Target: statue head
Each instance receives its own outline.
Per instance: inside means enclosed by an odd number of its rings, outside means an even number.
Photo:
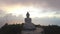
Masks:
[[[26,15],[27,17],[28,19],[30,15],[28,11]]]

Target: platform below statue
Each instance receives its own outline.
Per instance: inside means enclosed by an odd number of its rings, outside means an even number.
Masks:
[[[35,29],[35,25],[32,23],[25,23],[23,27],[23,29],[28,30],[34,30]]]
[[[41,28],[35,28],[37,29],[30,31],[32,30],[22,30],[21,34],[44,34],[44,30]]]

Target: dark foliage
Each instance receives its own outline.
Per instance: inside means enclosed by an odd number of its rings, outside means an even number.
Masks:
[[[35,25],[35,27],[39,27],[40,29],[41,25]]]
[[[43,26],[44,32],[46,34],[60,34],[60,26],[54,25],[50,25],[48,26]]]
[[[23,24],[15,24],[9,25],[6,23],[5,25],[0,28],[0,34],[21,34],[21,32],[23,29],[24,22]],[[44,26],[38,25],[34,25],[37,27],[45,29],[44,30],[44,34],[60,34],[60,26],[54,25]]]
[[[21,34],[21,29],[22,31],[23,24],[15,24],[11,25],[5,24],[4,26],[0,28],[0,34]]]

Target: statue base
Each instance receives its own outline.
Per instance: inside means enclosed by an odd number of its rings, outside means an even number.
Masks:
[[[23,27],[24,30],[34,30],[35,29],[35,25],[32,23],[25,23]]]

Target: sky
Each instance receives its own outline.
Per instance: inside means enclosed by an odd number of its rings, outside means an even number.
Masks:
[[[60,25],[60,0],[0,0],[0,22],[1,24],[0,25],[5,24],[6,21],[7,22],[10,24],[11,23],[15,23],[15,21],[18,22],[24,22],[24,18],[26,18],[26,13],[29,12],[30,14],[31,19],[32,17],[32,22],[35,24],[47,25],[52,24],[56,25]],[[5,22],[3,22],[4,20]]]

